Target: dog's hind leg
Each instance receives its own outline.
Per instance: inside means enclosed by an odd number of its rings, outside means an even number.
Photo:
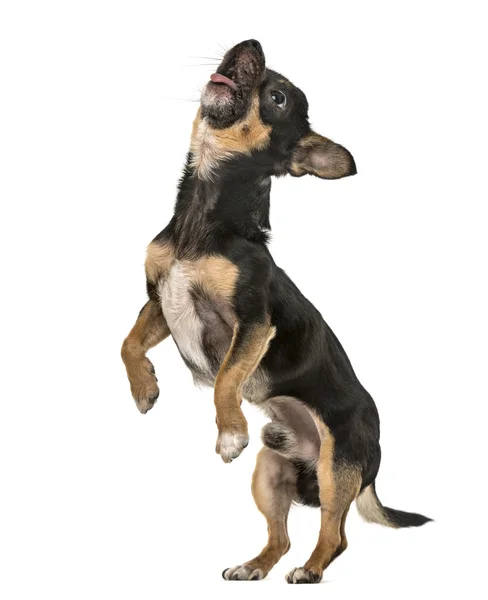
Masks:
[[[361,475],[358,467],[343,461],[336,461],[333,436],[327,431],[322,439],[319,460],[317,466],[317,474],[320,491],[321,519],[321,527],[317,544],[310,558],[303,567],[293,569],[286,577],[287,583],[316,583],[321,580],[324,569],[338,556],[345,550],[347,543],[345,532],[345,524],[347,513],[352,502],[358,495],[361,485]]]
[[[292,500],[296,493],[296,473],[295,468],[291,462],[265,446],[258,454],[256,468],[253,475],[252,490],[254,499],[259,510],[266,517],[268,528],[268,543],[258,556],[242,565],[224,570],[223,577],[228,580],[255,580],[264,579],[271,569],[288,550],[290,545],[287,529],[287,519]]]
[[[146,356],[146,352],[170,335],[170,332],[158,301],[150,299],[142,309],[136,322],[123,344],[121,353],[130,383],[132,394],[140,411],[144,414],[153,406],[159,394],[159,390],[153,365]]]

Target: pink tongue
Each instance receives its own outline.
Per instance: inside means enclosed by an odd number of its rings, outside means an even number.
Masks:
[[[235,90],[237,90],[237,86],[234,81],[233,81],[229,78],[223,75],[218,73],[215,73],[210,76],[211,81],[215,83],[222,83]]]

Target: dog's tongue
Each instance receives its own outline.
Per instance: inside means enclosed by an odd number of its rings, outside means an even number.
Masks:
[[[218,73],[215,73],[210,76],[211,81],[215,83],[222,83],[235,90],[237,90],[237,86],[236,83],[229,78],[223,75]]]

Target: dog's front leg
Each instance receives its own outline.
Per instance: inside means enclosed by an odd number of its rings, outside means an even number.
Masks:
[[[271,324],[268,316],[262,321],[250,323],[240,323],[235,326],[231,345],[223,362],[216,379],[214,397],[216,409],[216,420],[219,433],[216,446],[216,451],[222,458],[224,462],[228,463],[239,456],[243,449],[247,446],[249,439],[246,419],[241,409],[242,397],[242,387],[245,382],[254,372],[267,350],[269,344],[275,333],[275,329]]]
[[[144,414],[152,408],[159,395],[159,390],[153,365],[146,356],[146,352],[169,336],[170,332],[159,303],[154,300],[149,300],[143,307],[135,324],[123,344],[121,353],[127,372],[133,397],[140,412]]]

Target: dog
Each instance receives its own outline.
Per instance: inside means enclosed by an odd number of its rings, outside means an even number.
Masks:
[[[143,414],[152,408],[159,394],[155,371],[145,352],[171,335],[196,384],[213,386],[218,434],[216,451],[227,464],[239,456],[248,443],[248,426],[240,405],[243,398],[261,408],[271,418],[262,431],[263,448],[259,452],[252,482],[253,498],[268,524],[268,543],[259,555],[222,573],[225,580],[262,580],[290,547],[286,520],[293,501],[322,509],[319,541],[307,562],[286,575],[288,583],[315,583],[321,580],[324,569],[347,548],[345,524],[350,505],[355,499],[360,514],[368,521],[396,528],[422,525],[432,519],[382,506],[374,489],[380,463],[379,416],[372,397],[361,385],[341,344],[318,312],[273,260],[267,246],[268,237],[271,177],[289,174],[299,178],[307,173],[323,179],[336,179],[356,174],[356,164],[349,150],[314,132],[309,125],[307,99],[303,92],[278,73],[266,68],[264,53],[258,40],[245,40],[229,50],[203,90],[172,219],[165,229],[149,244],[145,265],[148,299],[121,349],[135,403]]]

